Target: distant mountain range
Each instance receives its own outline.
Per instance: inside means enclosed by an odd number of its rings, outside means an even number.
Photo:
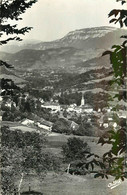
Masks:
[[[109,66],[109,58],[107,57],[101,59],[102,52],[110,48],[115,44],[120,44],[121,41],[120,36],[125,34],[125,30],[109,27],[99,27],[95,28],[89,28],[73,31],[68,34],[62,38],[55,41],[47,42],[40,42],[38,43],[35,41],[32,42],[32,40],[23,44],[18,45],[14,47],[14,46],[9,45],[9,49],[14,52],[15,48],[18,52],[14,53],[0,52],[0,58],[15,66],[16,69],[23,69],[31,71],[36,69],[39,70],[44,70],[48,69],[68,72],[77,72],[81,73],[95,67],[100,63],[100,66]]]
[[[30,76],[32,72],[38,73],[34,78],[39,79],[48,75],[47,79],[52,80],[51,83],[55,81],[55,77],[58,82],[59,82],[58,86],[60,90],[60,85],[67,87],[67,85],[71,87],[76,90],[86,90],[97,88],[106,89],[106,85],[111,79],[111,74],[106,74],[111,72],[109,56],[103,56],[102,58],[102,53],[106,50],[110,48],[115,44],[119,44],[123,41],[119,38],[126,33],[125,30],[109,27],[99,27],[95,28],[90,28],[73,31],[68,34],[62,38],[54,41],[48,42],[42,42],[34,40],[26,41],[22,43],[15,45],[11,45],[3,47],[3,52],[1,49],[0,55],[0,59],[4,60],[10,64],[14,65],[15,71],[6,74],[5,70],[1,69],[1,78],[7,76],[7,75],[18,83],[24,83],[26,80],[20,80],[20,76],[27,75],[26,72],[30,72]],[[62,75],[62,81],[59,74],[63,73],[73,75],[75,76],[67,80]],[[31,80],[33,79],[32,75],[30,79]],[[27,79],[27,76],[24,77]],[[106,79],[102,80],[106,77]]]
[[[33,45],[42,42],[40,40],[30,39],[24,39],[24,40],[17,42],[19,41],[14,41],[10,42],[6,45],[3,45],[0,50],[4,52],[11,53],[15,53],[21,50],[25,49],[32,48]]]
[[[62,38],[54,41],[46,42],[42,42],[38,40],[24,40],[21,42],[16,42],[16,44],[10,44],[3,46],[2,45],[1,51],[12,53],[15,53],[22,50],[27,49],[45,50],[47,49],[65,47],[73,47],[79,49],[90,49],[88,48],[95,49],[106,49],[111,47],[113,43],[114,44],[118,44],[122,41],[120,41],[120,36],[127,33],[126,32],[126,31],[122,29],[112,27],[108,27],[104,26],[105,27],[84,28],[84,29],[77,30],[70,32]]]
[[[89,49],[93,50],[94,49],[104,49],[104,50],[111,47],[113,43],[114,44],[118,44],[122,41],[120,41],[120,36],[124,34],[127,31],[116,28],[110,27],[96,27],[94,28],[87,28],[73,31],[68,33],[67,35],[62,38],[55,41],[49,42],[42,42],[34,45],[34,49],[43,49],[43,50],[51,48],[69,47],[73,47],[79,49],[85,49],[85,50]]]

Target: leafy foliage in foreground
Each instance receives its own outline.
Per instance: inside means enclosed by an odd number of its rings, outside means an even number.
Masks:
[[[97,143],[102,145],[106,144],[110,146],[110,150],[103,154],[103,156],[99,156],[93,153],[87,152],[89,153],[85,155],[85,159],[81,162],[76,162],[75,164],[76,170],[73,171],[76,172],[77,168],[81,170],[87,169],[88,171],[96,173],[95,174],[95,178],[99,177],[108,179],[109,176],[113,176],[117,181],[119,179],[124,180],[127,176],[127,167],[126,163],[127,147],[126,142],[127,144],[127,134],[126,121],[123,117],[118,114],[120,110],[118,104],[121,100],[125,105],[126,101],[126,79],[127,53],[126,55],[127,50],[126,46],[127,40],[123,40],[125,41],[120,45],[113,45],[111,49],[111,50],[106,51],[102,54],[104,55],[110,55],[110,62],[112,66],[113,74],[113,79],[110,83],[111,90],[115,88],[116,92],[113,96],[108,99],[112,100],[108,103],[111,108],[111,111],[118,116],[113,118],[115,123],[117,124],[117,128],[112,125],[112,127],[109,132],[108,130],[108,135],[105,137],[101,137]],[[113,16],[116,17],[112,19],[111,18],[110,23],[115,23],[119,22],[120,23],[120,27],[127,26],[127,10],[113,10],[109,13],[109,17]],[[68,147],[66,146],[64,150],[64,151],[67,157],[69,154],[71,158],[76,160],[76,155],[75,157],[76,152],[73,153],[72,151],[68,149],[69,145]],[[121,38],[127,39],[127,35],[123,35]],[[121,3],[123,4],[126,2],[121,0]],[[124,111],[124,105],[122,109],[121,111]],[[72,149],[75,151],[73,147]],[[113,103],[116,102],[116,104]],[[70,151],[70,153],[67,152]]]
[[[87,158],[88,159],[92,157],[92,160],[89,161],[86,168],[89,169],[90,164],[91,165],[93,170],[95,169],[96,175],[95,173],[95,178],[97,177],[108,178],[109,175],[114,177],[117,181],[117,179],[121,179],[124,180],[127,176],[126,163],[127,145],[126,147],[127,139],[126,135],[127,137],[126,119],[122,118],[123,117],[116,117],[120,119],[118,120],[117,121],[114,117],[114,123],[115,121],[117,125],[116,129],[113,125],[110,131],[108,132],[108,136],[107,138],[103,137],[100,138],[98,144],[105,145],[103,144],[107,144],[110,146],[110,150],[105,153],[102,157],[96,156],[98,155],[92,154],[88,155]],[[116,115],[118,116],[119,108],[118,104],[120,100],[121,101],[125,103],[126,103],[126,68],[127,64],[126,57],[126,52],[127,50],[126,45],[127,41],[126,40],[121,44],[123,45],[116,45],[112,46],[112,49],[103,53],[103,55],[110,55],[110,62],[112,66],[114,78],[113,79],[110,83],[112,89],[116,88],[116,95],[115,93],[113,97],[110,97],[111,102],[109,103],[109,107],[112,107],[111,111],[116,112]],[[113,16],[116,17],[112,19],[111,18],[110,23],[115,23],[119,22],[120,23],[120,27],[127,26],[127,10],[113,10],[109,13],[109,17]],[[122,36],[121,38],[127,39],[127,36]],[[126,2],[121,0],[121,3],[123,4]],[[116,101],[117,102],[115,105],[112,103]],[[96,167],[99,167],[99,170],[96,169]],[[124,112],[124,106],[123,108],[122,112],[123,110]]]
[[[7,44],[8,42],[9,41],[14,40],[21,41],[22,39],[18,36],[16,35],[20,35],[23,34],[23,35],[27,32],[28,32],[33,28],[29,27],[24,27],[19,29],[17,26],[17,24],[11,25],[10,26],[9,19],[10,19],[14,21],[22,20],[22,17],[19,16],[24,13],[29,7],[30,9],[32,5],[38,1],[36,0],[3,0],[3,1],[1,0],[0,7],[0,30],[1,28],[0,37],[2,37],[4,35],[10,35],[10,37],[4,40],[0,40],[0,45]],[[12,36],[15,35],[17,36]]]
[[[9,194],[9,195],[13,194],[14,189],[15,187],[15,183],[17,179],[19,180],[21,176],[22,173],[27,174],[32,173],[36,174],[41,178],[39,179],[43,178],[47,170],[49,171],[56,170],[59,168],[59,163],[58,159],[51,154],[50,153],[46,153],[44,149],[45,147],[45,142],[46,142],[45,138],[39,135],[38,133],[34,132],[27,132],[23,133],[23,132],[19,130],[11,131],[7,126],[6,128],[5,126],[1,128],[1,152],[1,156],[2,172],[1,170],[2,178],[1,176],[2,182],[2,187],[3,193],[4,195]]]

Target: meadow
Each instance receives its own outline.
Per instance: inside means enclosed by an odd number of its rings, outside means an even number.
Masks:
[[[63,170],[58,172],[48,172],[46,176],[41,181],[37,175],[33,175],[31,176],[25,175],[21,186],[21,192],[26,191],[29,189],[29,183],[32,191],[33,190],[43,192],[44,195],[127,195],[127,179],[118,186],[111,190],[108,186],[108,184],[114,180],[111,176],[108,180],[106,179],[98,178],[94,179],[94,174],[89,174],[82,176],[68,174],[64,172],[64,168],[67,168],[63,166]],[[97,144],[99,138],[95,137],[81,136],[67,135],[55,133],[50,133],[46,135],[47,141],[46,147],[45,149],[58,157],[62,157],[62,146],[66,143],[67,143],[68,138],[73,137],[78,137],[88,143],[89,146],[91,150],[91,152],[101,155],[110,149],[110,146],[106,145],[103,146],[103,147],[99,144]],[[36,129],[32,129],[32,128],[17,124],[18,123],[10,123],[6,122],[6,125],[9,125],[11,130],[20,129],[24,132],[29,131],[36,131]],[[20,181],[19,177],[16,182],[18,187]]]

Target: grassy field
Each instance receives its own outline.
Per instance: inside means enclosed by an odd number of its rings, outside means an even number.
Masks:
[[[96,180],[92,174],[81,176],[71,175],[69,174],[61,172],[56,174],[50,171],[41,183],[39,179],[37,176],[30,176],[32,177],[25,176],[21,187],[21,191],[27,191],[29,187],[29,183],[31,184],[32,190],[43,192],[44,195],[127,195],[127,181],[122,182],[121,185],[120,185],[115,188],[111,190],[108,186],[108,185],[112,180],[113,182],[113,178],[107,179],[109,180],[98,178]],[[74,137],[74,135],[68,135],[53,133],[51,133],[46,136],[48,142],[47,145],[46,150],[57,156],[61,156],[62,146],[64,144],[67,142],[68,138],[73,137]],[[106,145],[103,146],[103,147],[99,144],[97,144],[99,138],[95,137],[81,136],[75,136],[80,138],[86,142],[87,142],[91,149],[91,152],[101,155],[110,149],[110,146]],[[9,125],[13,130],[16,129],[20,129],[23,131],[33,131],[33,129],[32,128],[21,125],[18,123],[10,123]],[[19,179],[17,179],[17,186],[19,182]],[[6,125],[8,124],[6,121]]]
[[[22,191],[24,191],[28,190],[28,184],[30,181],[33,190],[39,191],[44,193],[44,195],[127,195],[126,193],[127,183],[126,181],[124,182],[119,186],[111,190],[108,187],[108,183],[114,180],[111,178],[108,180],[99,178],[95,179],[94,180],[94,175],[90,174],[91,175],[80,176],[72,175],[61,172],[58,174],[54,174],[56,173],[49,172],[42,182],[41,183],[37,177],[32,177],[24,179],[24,181],[22,187]],[[57,156],[61,156],[61,154],[62,148],[61,150],[62,145],[66,143],[68,138],[74,136],[72,135],[68,135],[52,133],[47,136],[48,143],[47,146],[47,151],[51,152],[55,155]],[[95,153],[100,155],[107,151],[108,147],[106,146],[103,147],[97,144],[98,138],[92,137],[82,136],[84,137],[79,137],[88,143],[90,147],[92,152],[96,152]]]
[[[2,126],[9,126],[10,128],[10,130],[14,130],[18,129],[24,132],[37,132],[37,129],[35,128],[30,127],[20,124],[22,123],[17,122],[3,121],[2,122]]]
[[[19,126],[11,127],[10,128],[11,130],[15,130],[18,129],[24,132],[35,132],[36,130],[34,128],[28,127],[21,125],[17,125]]]
[[[103,147],[99,144],[97,144],[99,138],[95,137],[81,136],[68,135],[53,133],[52,133],[48,135],[47,138],[48,142],[47,146],[50,148],[52,148],[61,149],[62,145],[65,145],[63,144],[67,143],[68,138],[73,137],[77,137],[83,140],[85,141],[83,142],[87,142],[90,147],[91,151],[92,152],[97,154],[100,155],[105,154],[103,153],[107,151],[111,148],[110,147],[109,145],[104,145]]]
[[[95,179],[94,180],[93,175],[79,176],[74,175],[74,176],[65,173],[63,174],[48,173],[48,174],[41,183],[40,183],[36,177],[31,177],[30,179],[26,178],[23,182],[21,189],[21,191],[25,191],[28,190],[28,181],[29,181],[31,185],[31,189],[34,190],[38,191],[43,192],[44,195],[127,195],[127,181],[122,182],[120,185],[115,188],[111,190],[108,186],[109,183],[112,182],[113,178],[108,179],[110,180],[102,179]]]

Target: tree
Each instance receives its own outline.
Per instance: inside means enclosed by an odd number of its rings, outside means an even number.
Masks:
[[[52,132],[63,133],[71,134],[71,132],[72,132],[69,121],[63,118],[59,118],[58,121],[57,119],[53,126],[52,130],[54,131]]]
[[[25,11],[29,8],[31,8],[33,4],[37,2],[37,0],[0,0],[0,39],[1,37],[0,44],[1,46],[8,43],[9,41],[14,40],[20,41],[22,40],[19,35],[25,35],[25,33],[30,31],[32,28],[33,27],[28,27],[18,28],[17,24],[12,25],[10,24],[10,20],[15,22],[16,24],[16,21],[22,20],[21,14],[25,13]],[[3,91],[1,95],[3,96],[8,95],[13,95],[14,89],[20,90],[18,89],[20,88],[16,86],[12,80],[3,78],[1,81],[1,87]],[[7,68],[13,68],[13,66],[9,64],[4,61],[0,60],[0,66],[4,66]],[[7,38],[2,38],[5,36],[7,36]]]
[[[24,27],[19,29],[17,26],[17,24],[13,25],[12,26],[9,22],[9,20],[16,20],[14,21],[22,20],[21,14],[25,13],[25,11],[29,8],[31,8],[33,4],[37,2],[37,0],[5,0],[1,0],[0,5],[0,31],[1,29],[0,37],[2,37],[4,35],[15,35],[17,36],[10,37],[6,39],[0,41],[0,43],[1,45],[9,43],[7,42],[13,40],[21,41],[20,37],[18,35],[24,34],[32,29],[31,27]]]
[[[73,138],[69,138],[67,142],[67,144],[62,147],[64,156],[65,156],[65,158],[68,162],[68,160],[71,161],[80,159],[80,160],[85,158],[85,152],[88,152],[89,150],[88,144],[82,140],[78,138],[74,137]]]
[[[13,98],[18,92],[19,94],[20,88],[16,85],[15,85],[13,81],[10,79],[6,79],[2,78],[0,83],[1,85],[2,93],[1,91],[1,96],[5,97],[6,96],[10,96],[10,94]]]
[[[19,29],[16,24],[12,25],[10,24],[10,20],[15,21],[17,21],[23,19],[19,16],[23,13],[35,3],[38,1],[36,0],[0,0],[0,39],[1,37],[0,44],[1,46],[8,43],[9,41],[14,40],[21,41],[20,37],[17,35],[23,35],[30,30],[31,30],[31,27],[26,27]],[[3,144],[3,140],[1,140],[1,144],[2,148],[1,150],[2,158],[2,169],[1,173],[2,177],[1,176],[2,184],[3,194],[7,194],[9,195],[14,194],[14,182],[13,178],[15,174],[15,166],[12,165],[17,165],[21,166],[20,162],[17,164],[13,164],[14,162],[9,166],[9,169],[7,168],[6,163],[11,161],[11,156],[13,160],[15,152],[14,148],[12,151],[9,147],[4,148]],[[2,78],[1,83],[2,92],[1,94],[3,98],[9,96],[7,97],[12,98],[17,94],[17,90],[19,92],[20,88],[16,86],[12,80]],[[0,67],[4,66],[7,68],[13,68],[13,66],[1,60],[0,61]],[[3,36],[8,36],[4,40]],[[9,158],[7,158],[8,156],[9,154]],[[6,155],[3,154],[7,153],[6,154]],[[5,164],[3,163],[6,162]]]
[[[47,170],[57,170],[59,167],[59,163],[58,159],[51,154],[44,151],[45,143],[46,141],[44,137],[35,132],[28,132],[24,133],[20,130],[10,131],[10,129],[9,128],[5,126],[1,128],[1,156],[2,172],[1,170],[2,178],[2,186],[3,194],[5,195],[9,195],[14,194],[13,192],[15,188],[15,183],[18,178],[20,178],[22,173],[27,174],[33,173],[38,175],[41,180],[45,175]]]
[[[72,174],[72,173],[82,175],[86,174],[86,169],[84,165],[82,167],[81,165],[82,163],[86,163],[87,160],[86,157],[88,153],[89,155],[90,149],[87,143],[80,139],[75,137],[72,138],[69,138],[67,142],[67,144],[63,145],[62,150],[62,154],[63,152],[64,158],[66,163],[69,163],[69,167],[67,171],[68,172]]]
[[[0,39],[1,37],[0,44],[1,46],[8,43],[9,41],[14,40],[20,41],[23,39],[20,39],[19,35],[25,35],[25,33],[30,31],[32,29],[31,27],[27,27],[19,28],[18,29],[17,24],[13,25],[10,24],[10,20],[15,22],[16,24],[16,21],[22,20],[21,14],[25,13],[25,12],[29,7],[30,9],[32,5],[38,1],[36,0],[0,0]],[[1,94],[3,97],[8,96],[14,97],[20,90],[20,88],[16,86],[12,80],[10,79],[6,79],[2,78],[1,81],[1,86],[2,92]],[[0,66],[4,66],[7,68],[13,68],[13,66],[9,64],[4,61],[0,60]],[[5,36],[7,36],[7,38],[2,38]]]
[[[110,62],[112,66],[113,72],[113,79],[110,84],[112,89],[113,89],[114,84],[117,90],[116,94],[110,97],[109,107],[110,105],[112,111],[118,116],[113,118],[117,125],[117,128],[113,126],[112,127],[108,133],[108,137],[100,137],[98,143],[102,145],[106,144],[110,144],[111,145],[111,149],[105,153],[104,154],[103,156],[98,156],[94,154],[87,155],[87,159],[92,158],[86,165],[86,167],[88,170],[91,164],[93,170],[97,165],[100,169],[99,171],[95,169],[96,175],[95,173],[95,178],[98,177],[107,178],[108,180],[108,176],[112,176],[116,179],[115,180],[119,179],[124,180],[127,176],[126,166],[126,162],[127,146],[126,148],[127,139],[126,134],[127,136],[126,120],[119,115],[120,108],[119,104],[122,100],[123,104],[123,106],[126,102],[126,69],[127,63],[126,59],[127,55],[126,53],[127,49],[126,46],[127,40],[127,36],[125,35],[124,35],[120,37],[125,39],[123,43],[120,45],[113,45],[111,49],[111,50],[106,51],[102,54],[105,55],[110,55]],[[110,21],[110,23],[115,23],[115,24],[119,22],[120,26],[120,27],[127,26],[127,10],[113,10],[109,13],[109,17],[115,16]],[[122,5],[127,1],[121,0]],[[86,163],[84,162],[85,163],[80,166],[82,166]],[[115,106],[114,102],[116,102]],[[124,106],[123,107],[124,110]]]

